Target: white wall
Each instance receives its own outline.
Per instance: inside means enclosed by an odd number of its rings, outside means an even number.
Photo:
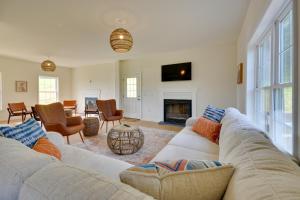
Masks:
[[[237,46],[237,63],[239,63],[243,62],[244,64],[244,80],[243,84],[239,85],[237,85],[237,108],[242,112],[246,113],[247,111],[247,81],[251,81],[247,79],[247,71],[250,71],[247,61],[248,59],[247,54],[250,47],[248,46],[255,33],[257,30],[257,28],[261,22],[264,15],[268,7],[271,2],[271,0],[252,0],[249,5],[245,20],[244,21],[241,32],[238,39]]]
[[[29,107],[34,105],[38,103],[38,79],[39,75],[51,76],[55,76],[59,78],[59,100],[69,99],[72,98],[72,68],[58,67],[56,68],[55,72],[45,72],[41,70],[39,62],[37,63],[6,57],[0,56],[0,71],[2,74],[3,92],[2,90],[3,100],[3,108],[0,112],[0,120],[7,120],[8,113],[6,109],[9,102],[24,102]],[[28,92],[23,93],[15,92],[15,80],[23,80],[28,82]]]
[[[120,61],[120,74],[142,72],[142,120],[161,121],[163,116],[162,104],[160,94],[164,90],[195,90],[196,92],[197,105],[196,110],[197,115],[201,115],[205,107],[209,104],[225,108],[231,106],[236,106],[236,46],[232,44],[233,45],[205,46],[199,49],[195,49],[178,52],[155,55],[129,60]],[[192,62],[192,81],[161,82],[161,65],[178,63],[182,62]]]
[[[83,66],[78,68],[74,68],[72,73],[73,83],[73,97],[77,100],[78,104],[78,108],[79,112],[84,112],[84,98],[88,96],[94,96],[102,99],[119,98],[118,94],[119,90],[118,62],[114,63],[109,63],[101,64],[90,66]]]

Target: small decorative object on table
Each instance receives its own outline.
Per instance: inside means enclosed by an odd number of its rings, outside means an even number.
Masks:
[[[94,136],[98,134],[99,128],[99,119],[96,117],[88,117],[84,119],[83,122],[85,126],[85,129],[84,127],[83,132],[84,136]]]
[[[123,125],[119,125],[112,128],[109,132],[107,138],[107,143],[109,147],[114,153],[122,155],[132,154],[136,152],[143,146],[144,142],[144,135],[140,128],[132,126],[126,125],[127,124]]]

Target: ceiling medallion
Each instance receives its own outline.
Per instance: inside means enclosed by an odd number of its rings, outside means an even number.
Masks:
[[[133,39],[130,33],[126,30],[122,28],[118,28],[113,31],[110,36],[110,43],[112,48],[115,52],[122,53],[128,52],[132,47],[133,45]]]
[[[41,65],[42,70],[47,72],[51,72],[55,71],[56,67],[55,63],[52,61],[50,60],[46,60],[42,62]]]

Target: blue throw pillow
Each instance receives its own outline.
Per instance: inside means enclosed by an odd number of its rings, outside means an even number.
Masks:
[[[208,105],[204,112],[203,117],[210,120],[215,122],[220,123],[225,114],[225,110],[223,109],[217,108],[210,105]]]
[[[17,140],[29,147],[32,148],[38,139],[46,136],[46,134],[42,128],[41,129],[40,125],[35,119],[31,118],[22,124],[15,126],[16,127],[4,126],[0,127],[0,131],[4,137],[5,137]]]

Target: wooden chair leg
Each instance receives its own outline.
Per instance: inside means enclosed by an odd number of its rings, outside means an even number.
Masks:
[[[79,134],[81,139],[83,143],[85,143],[83,139],[83,137],[81,133],[81,131],[79,131]]]
[[[100,127],[101,130],[105,122],[104,120],[101,125],[101,129]]]
[[[69,137],[68,135],[67,138],[67,144],[70,144]]]
[[[121,120],[119,120],[119,124],[121,124]]]
[[[114,121],[112,121],[113,125],[114,127]]]
[[[9,125],[10,121],[11,115],[9,113],[8,122]]]
[[[107,134],[108,125],[108,121],[106,121],[106,132]]]

